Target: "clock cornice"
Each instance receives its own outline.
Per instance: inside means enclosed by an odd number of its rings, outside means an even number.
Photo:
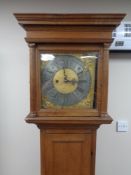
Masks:
[[[125,14],[109,14],[105,13],[97,14],[60,14],[32,13],[16,13],[14,14],[20,25],[25,29],[26,33],[27,34],[25,40],[29,43],[35,42],[36,43],[50,43],[48,42],[56,43],[60,42],[65,43],[87,43],[87,39],[89,43],[101,43],[106,42],[111,43],[112,41],[112,31],[118,26],[120,22],[125,16]],[[70,37],[69,33],[71,34],[72,38]],[[80,34],[81,31],[81,36]]]
[[[119,22],[125,17],[125,14],[123,13],[118,14],[112,13],[90,14],[92,13],[88,14],[84,13],[78,14],[70,14],[72,13],[66,14],[57,14],[49,13],[51,14],[41,13],[14,13],[15,16],[19,22],[19,24],[23,26],[24,27],[26,27],[26,25],[47,25],[99,25],[97,26],[106,25],[113,25],[115,28],[118,24],[119,26]]]

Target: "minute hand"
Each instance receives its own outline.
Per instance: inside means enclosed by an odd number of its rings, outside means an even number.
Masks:
[[[87,80],[78,80],[78,82],[87,82]]]
[[[79,83],[83,82],[87,82],[87,80],[66,80],[67,83],[72,83],[73,84],[78,83],[81,82]]]

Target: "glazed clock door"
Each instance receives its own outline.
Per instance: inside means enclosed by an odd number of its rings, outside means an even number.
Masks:
[[[100,107],[99,103],[100,99],[100,92],[98,93],[100,86],[101,79],[100,75],[101,71],[102,53],[101,55],[102,50],[101,47],[91,46],[64,46],[43,46],[39,45],[37,52],[37,61],[39,66],[37,72],[38,72],[38,76],[37,80],[39,85],[37,94],[39,94],[38,103],[39,104],[38,109],[41,109],[39,114],[43,116],[46,111],[49,111],[53,113],[54,109],[56,115],[65,115],[70,116],[70,114],[79,116],[83,113],[84,116],[91,115],[98,116],[99,111]]]

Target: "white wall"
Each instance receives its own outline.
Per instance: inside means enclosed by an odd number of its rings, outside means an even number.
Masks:
[[[118,13],[116,12],[127,13],[126,20],[131,20],[131,1],[125,0],[112,0],[108,1],[102,0],[71,0],[67,1],[63,0],[24,0],[20,1],[10,0],[1,0],[0,3],[0,74],[0,115],[0,175],[36,175],[40,174],[39,147],[39,131],[36,126],[27,124],[24,121],[25,116],[29,113],[29,66],[28,47],[24,40],[25,34],[24,30],[19,26],[12,13],[21,12],[54,12],[74,13],[85,12],[90,13],[109,12]],[[131,175],[130,163],[131,161],[131,137],[130,139],[131,131],[131,109],[130,105],[131,101],[131,53],[112,53],[110,56],[110,68],[109,91],[109,105],[108,110],[110,115],[114,118],[114,122],[110,125],[104,125],[98,130],[96,166],[96,175]],[[115,130],[115,122],[119,119],[124,119],[129,121],[129,133],[117,133]]]

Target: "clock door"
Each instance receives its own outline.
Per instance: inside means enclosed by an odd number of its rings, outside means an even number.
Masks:
[[[81,116],[79,115],[88,116],[98,116],[100,112],[100,99],[101,95],[100,90],[101,76],[102,52],[102,48],[100,47],[85,45],[78,46],[72,45],[59,45],[49,46],[43,45],[45,46],[39,45],[37,51],[37,82],[38,86],[37,91],[37,100],[39,115],[51,115],[55,112],[56,116]],[[50,111],[50,113],[47,112]]]
[[[94,164],[93,158],[95,149],[93,149],[93,140],[95,140],[95,132],[92,132],[88,130],[69,130],[69,129],[64,131],[60,130],[53,130],[49,129],[45,131],[41,129],[41,136],[42,142],[40,142],[46,146],[42,147],[44,146],[41,147],[42,157],[42,164],[41,169],[43,173],[41,174],[56,175],[89,175],[93,175],[92,168]]]

